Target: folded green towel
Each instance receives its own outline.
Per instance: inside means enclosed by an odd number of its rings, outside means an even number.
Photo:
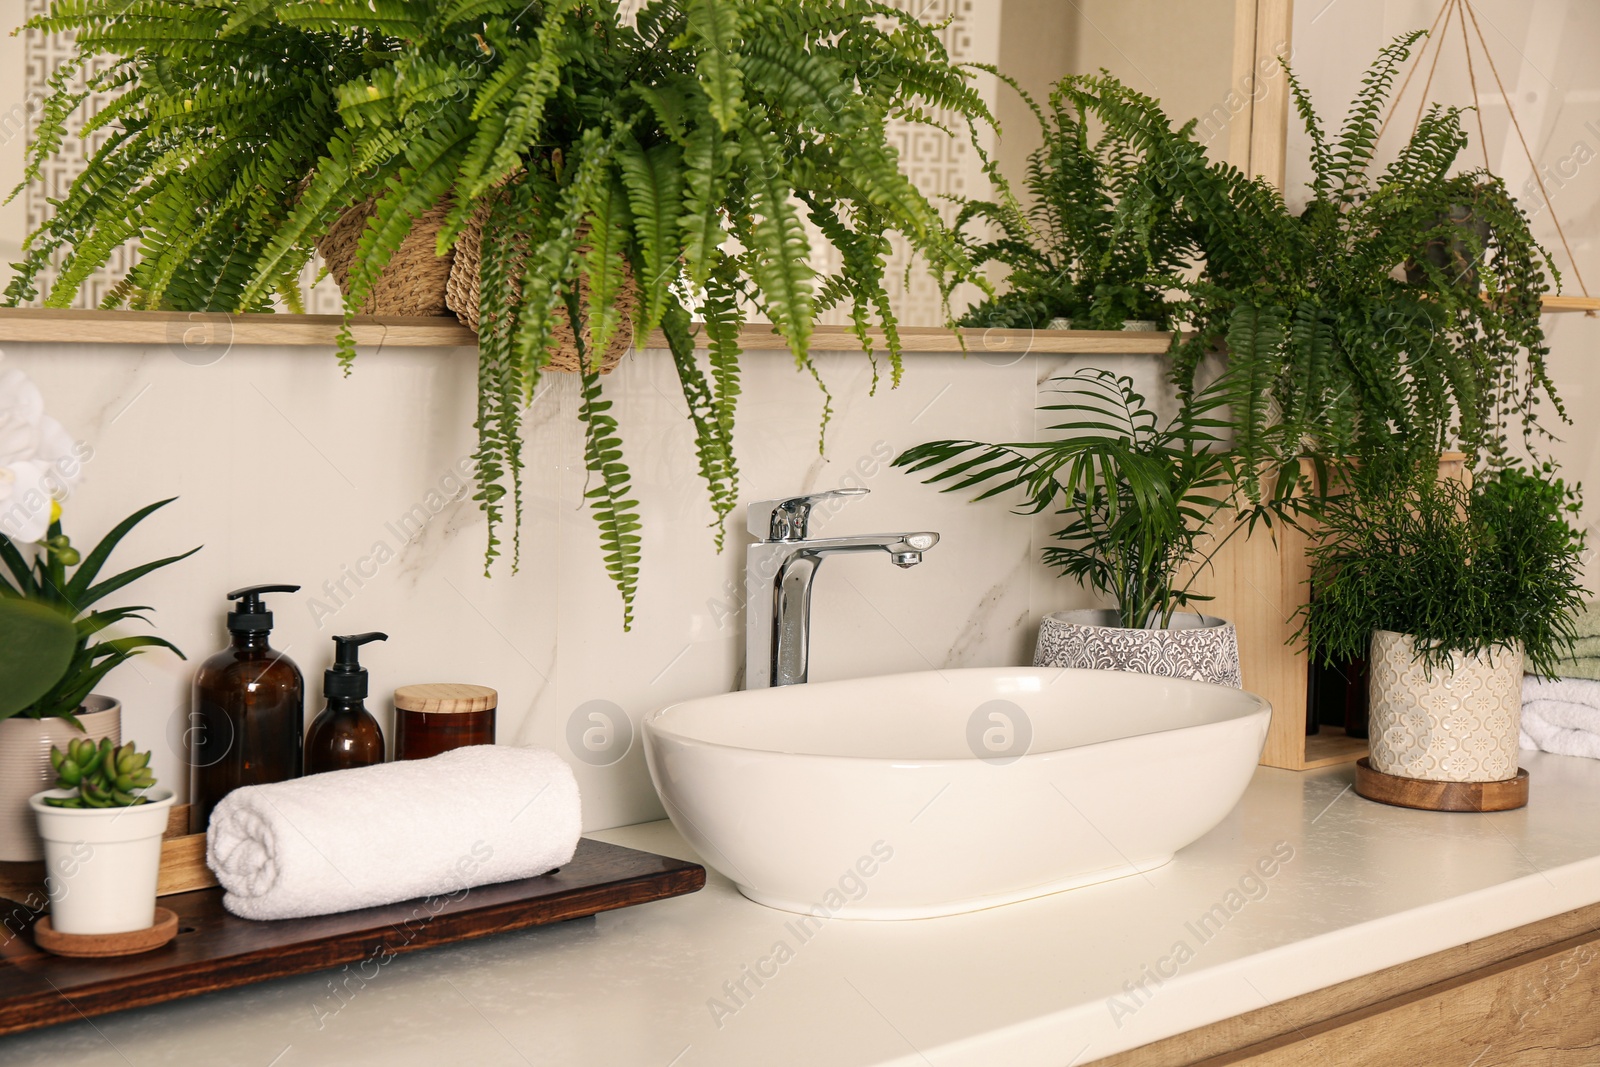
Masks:
[[[1572,651],[1568,658],[1575,659],[1600,658],[1600,635],[1591,637],[1580,637],[1574,643]]]
[[[1600,680],[1600,657],[1583,657],[1558,661],[1556,668],[1556,677]]]
[[[1579,638],[1600,638],[1600,603],[1592,603],[1585,605],[1583,611],[1573,620],[1576,633]]]

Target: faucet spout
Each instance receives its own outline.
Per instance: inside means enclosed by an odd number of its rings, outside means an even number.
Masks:
[[[750,527],[752,534],[768,536],[747,548],[746,603],[746,689],[804,683],[808,676],[810,595],[817,570],[828,556],[866,552],[884,552],[895,566],[906,569],[922,562],[924,553],[938,543],[940,535],[929,530],[812,539],[806,536],[805,521],[813,504],[833,498],[828,493],[752,505]]]
[[[801,550],[825,556],[835,554],[880,550],[894,556],[910,554],[920,557],[921,553],[935,546],[939,540],[939,534],[929,531],[873,534],[814,539],[791,543]]]

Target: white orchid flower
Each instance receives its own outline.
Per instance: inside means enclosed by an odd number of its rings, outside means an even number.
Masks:
[[[75,442],[61,423],[44,413],[43,396],[33,382],[19,369],[0,370],[0,533],[20,542],[38,542],[45,537],[52,519],[59,515],[59,502],[81,478],[82,468],[75,451]]]

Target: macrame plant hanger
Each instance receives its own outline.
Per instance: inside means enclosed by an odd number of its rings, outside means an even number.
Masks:
[[[1458,21],[1486,171],[1491,169],[1467,24],[1469,20],[1489,70],[1506,106],[1512,127],[1533,174],[1536,185],[1553,222],[1573,275],[1583,295],[1579,297],[1545,297],[1544,311],[1584,311],[1588,317],[1595,317],[1600,308],[1600,301],[1591,296],[1554,207],[1548,190],[1524,134],[1508,93],[1498,72],[1471,0],[1445,0],[1391,104],[1377,135],[1380,140],[1394,117],[1415,73],[1421,68],[1431,45],[1433,54],[1413,124],[1414,134],[1426,110],[1429,91],[1453,16]]]

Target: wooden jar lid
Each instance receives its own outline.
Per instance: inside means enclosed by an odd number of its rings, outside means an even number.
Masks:
[[[492,688],[478,685],[459,683],[433,683],[402,686],[394,691],[394,706],[399,710],[443,714],[455,714],[486,711],[497,707],[498,693]]]

